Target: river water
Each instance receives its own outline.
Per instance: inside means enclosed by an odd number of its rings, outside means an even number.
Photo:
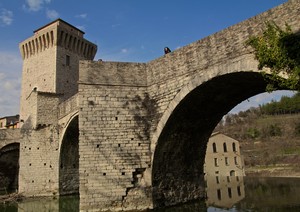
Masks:
[[[169,208],[152,210],[155,212],[193,212],[197,211],[218,212],[229,211],[233,212],[248,211],[260,211],[264,212],[268,211],[277,212],[289,212],[300,211],[300,178],[248,178],[250,177],[230,179],[228,177],[223,179],[218,178],[216,183],[209,183],[211,182],[215,182],[216,178],[211,181],[207,180],[207,199]],[[74,212],[79,211],[79,200],[78,196],[67,196],[56,199],[49,199],[27,200],[20,203],[0,204],[0,212],[18,212],[22,211],[29,212]]]

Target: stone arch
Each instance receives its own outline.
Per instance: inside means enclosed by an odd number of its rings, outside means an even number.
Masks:
[[[60,147],[59,168],[59,195],[75,194],[79,194],[79,134],[78,119],[78,115],[72,117],[68,123],[63,135]]]
[[[5,192],[12,192],[18,189],[18,184],[19,164],[20,144],[21,143],[16,142],[12,143],[11,143],[4,146],[0,149],[0,192],[4,191]]]
[[[172,101],[160,120],[157,129],[156,134],[153,135],[151,144],[152,158],[152,173],[153,201],[154,207],[166,206],[199,198],[204,197],[204,180],[203,167],[207,143],[209,138],[215,127],[224,115],[228,113],[232,108],[244,100],[257,94],[265,92],[266,83],[261,74],[257,72],[235,72],[222,75],[217,75],[211,79],[207,76],[196,78],[179,92]]]

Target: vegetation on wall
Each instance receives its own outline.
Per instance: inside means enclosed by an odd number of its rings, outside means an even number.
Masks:
[[[254,48],[254,54],[259,63],[258,67],[260,70],[264,68],[269,68],[270,74],[264,73],[265,78],[268,83],[267,87],[267,91],[273,91],[279,88],[284,88],[292,90],[300,90],[300,81],[299,83],[300,75],[300,35],[293,33],[290,27],[286,23],[285,29],[282,29],[273,22],[267,22],[265,31],[261,35],[250,37],[246,44]]]

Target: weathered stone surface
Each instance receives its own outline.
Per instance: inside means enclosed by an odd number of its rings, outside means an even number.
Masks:
[[[295,32],[300,32],[300,1],[292,0],[271,10],[200,40],[147,63],[92,62],[97,47],[83,38],[83,32],[64,22],[59,29],[55,22],[40,29],[41,38],[38,34],[20,44],[20,48],[24,59],[20,117],[24,122],[21,130],[20,153],[19,191],[28,196],[41,195],[56,195],[65,188],[69,191],[77,191],[78,187],[69,187],[67,174],[79,178],[72,183],[79,182],[80,206],[81,211],[93,211],[143,209],[186,202],[204,196],[203,179],[203,165],[207,141],[218,121],[238,103],[254,95],[264,92],[266,84],[260,74],[250,48],[245,48],[245,41],[251,36],[262,32],[266,21],[273,21],[282,27],[287,22]],[[65,163],[69,165],[65,172],[60,169],[60,165]],[[79,134],[75,134],[74,125],[76,119]],[[46,44],[45,48],[39,44]]]

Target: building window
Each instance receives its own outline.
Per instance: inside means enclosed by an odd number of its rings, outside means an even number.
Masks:
[[[221,190],[219,189],[218,188],[217,193],[218,200],[221,200]]]
[[[228,166],[229,165],[228,158],[229,157],[225,157],[225,165]]]
[[[238,165],[237,158],[235,155],[234,160],[235,165]]]
[[[216,153],[217,152],[216,143],[213,143],[213,152]]]
[[[214,161],[215,167],[218,167],[218,158],[214,158]]]
[[[231,198],[232,198],[232,193],[231,188],[228,188],[228,197]]]
[[[223,146],[224,152],[227,152],[227,147],[226,143],[223,143]]]
[[[234,143],[232,143],[233,152],[236,152],[236,144]]]
[[[66,55],[66,66],[70,66],[70,56],[68,55]]]
[[[220,183],[219,180],[219,176],[216,176],[216,183],[219,184]]]
[[[239,196],[241,196],[241,190],[239,185],[237,188],[238,197]]]

